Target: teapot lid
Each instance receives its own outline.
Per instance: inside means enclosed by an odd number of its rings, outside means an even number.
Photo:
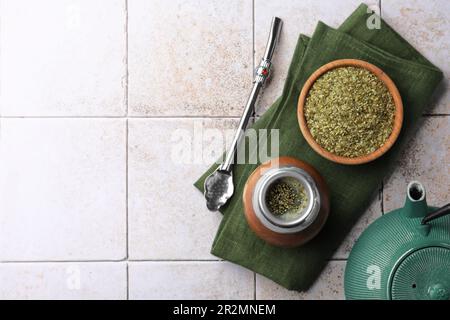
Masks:
[[[390,278],[390,298],[394,300],[450,300],[450,248],[437,247],[426,247],[415,251],[409,254],[400,261]]]

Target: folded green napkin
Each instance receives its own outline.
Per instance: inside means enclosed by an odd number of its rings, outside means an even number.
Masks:
[[[422,56],[398,34],[382,21],[380,29],[368,29],[366,23],[371,14],[367,12],[367,6],[362,4],[356,10],[337,30],[319,22],[313,35],[310,39],[304,35],[300,35],[292,60],[282,95],[254,125],[254,129],[279,129],[280,155],[296,157],[309,163],[321,173],[329,186],[331,199],[331,210],[329,219],[319,235],[305,245],[298,248],[285,249],[269,245],[257,237],[248,226],[243,213],[242,192],[247,178],[258,165],[251,164],[235,165],[234,170],[235,194],[222,211],[224,216],[212,246],[212,254],[243,266],[267,277],[289,289],[306,290],[314,281],[354,224],[369,205],[373,195],[383,179],[390,171],[395,159],[413,131],[435,88],[442,79],[442,72]],[[402,96],[404,107],[404,120],[401,134],[394,146],[389,152],[377,160],[364,165],[352,166],[340,165],[324,159],[311,149],[301,134],[297,120],[297,102],[300,91],[306,79],[317,69],[330,61],[345,58],[353,58],[367,61],[379,67],[387,73],[396,84]],[[203,192],[204,180],[218,165],[213,165],[194,185]],[[255,147],[247,152],[253,154],[257,152]]]

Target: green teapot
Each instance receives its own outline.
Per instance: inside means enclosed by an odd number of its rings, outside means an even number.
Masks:
[[[350,254],[346,265],[344,283],[346,299],[421,300],[450,300],[450,214],[450,203],[439,209],[427,206],[425,189],[420,182],[414,181],[408,184],[405,206],[384,215],[375,221],[364,231],[355,244]]]

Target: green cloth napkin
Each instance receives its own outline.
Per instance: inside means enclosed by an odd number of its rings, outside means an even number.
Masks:
[[[382,21],[380,29],[369,30],[365,23],[371,14],[367,12],[367,6],[363,4],[336,30],[319,21],[312,38],[300,35],[293,57],[282,94],[262,117],[252,127],[256,129],[279,129],[280,155],[296,157],[309,163],[321,173],[329,186],[331,199],[331,210],[329,219],[319,235],[305,245],[298,248],[285,249],[269,245],[257,237],[248,226],[243,213],[242,191],[248,177],[258,165],[253,164],[235,165],[234,170],[235,194],[226,206],[221,210],[224,216],[212,246],[212,254],[243,266],[267,277],[287,288],[302,291],[308,289],[319,275],[322,269],[361,215],[369,205],[382,180],[390,171],[395,159],[413,131],[434,90],[442,78],[442,72],[422,56],[387,24]],[[297,102],[300,91],[306,79],[317,69],[330,61],[345,58],[354,58],[367,61],[379,67],[387,73],[396,84],[402,96],[404,107],[404,120],[401,134],[394,146],[389,152],[380,158],[367,164],[355,166],[340,165],[324,159],[311,149],[301,134],[297,120]],[[214,165],[194,184],[202,192],[204,180],[218,165]],[[255,147],[247,152],[251,154],[257,152]]]

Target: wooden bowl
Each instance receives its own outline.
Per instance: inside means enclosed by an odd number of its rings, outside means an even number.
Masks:
[[[389,150],[395,142],[398,137],[401,130],[403,119],[403,106],[400,94],[394,83],[385,72],[376,66],[365,61],[353,59],[342,59],[333,61],[324,65],[315,71],[306,81],[301,91],[298,102],[298,120],[301,132],[312,149],[325,158],[336,163],[351,165],[356,165],[366,163],[377,159]],[[361,67],[373,73],[385,84],[393,99],[395,107],[395,112],[393,130],[388,138],[382,146],[373,152],[366,155],[352,158],[340,156],[332,153],[325,149],[316,142],[311,134],[307,125],[304,113],[304,108],[309,90],[317,79],[322,75],[332,69],[346,66]]]

